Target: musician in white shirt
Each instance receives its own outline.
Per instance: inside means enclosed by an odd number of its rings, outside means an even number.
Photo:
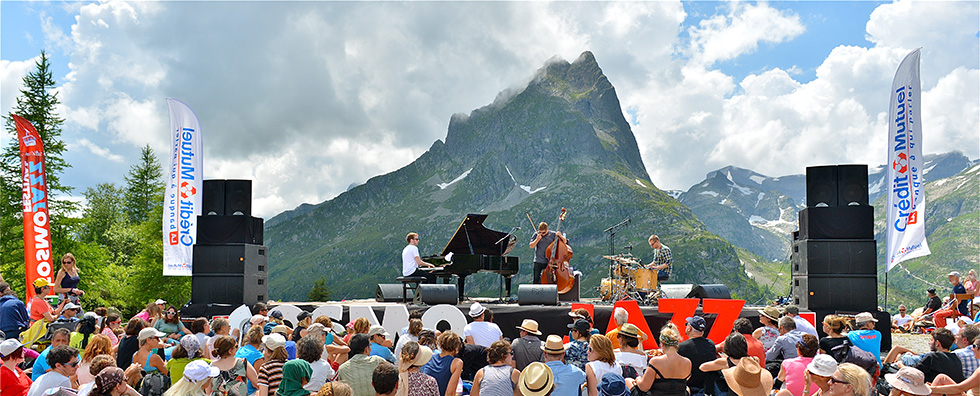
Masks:
[[[420,269],[420,267],[436,267],[433,264],[422,261],[418,249],[419,235],[413,232],[407,234],[406,238],[408,245],[403,249],[402,254],[403,267],[402,274],[406,277],[424,277],[427,279],[422,283],[435,283],[436,279],[435,275]]]

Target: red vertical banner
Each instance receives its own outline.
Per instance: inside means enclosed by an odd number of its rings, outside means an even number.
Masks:
[[[22,172],[23,224],[27,299],[30,300],[34,295],[33,282],[40,277],[53,282],[53,271],[47,189],[44,150],[41,138],[32,124],[22,117],[11,114],[16,126],[19,144]]]

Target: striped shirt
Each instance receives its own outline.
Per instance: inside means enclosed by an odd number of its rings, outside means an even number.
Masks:
[[[967,347],[959,348],[953,352],[961,361],[964,375],[964,378],[969,378],[980,366],[980,362],[974,355],[972,345],[968,345]]]
[[[262,365],[258,372],[258,380],[257,382],[259,386],[268,386],[268,394],[271,395],[275,394],[278,387],[282,379],[282,369],[285,362],[283,361],[269,361]]]

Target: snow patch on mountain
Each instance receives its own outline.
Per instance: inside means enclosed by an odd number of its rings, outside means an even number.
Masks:
[[[448,187],[453,184],[462,180],[472,172],[473,168],[470,168],[470,169],[466,171],[459,176],[448,183],[440,183],[436,185],[441,189],[444,189]]]

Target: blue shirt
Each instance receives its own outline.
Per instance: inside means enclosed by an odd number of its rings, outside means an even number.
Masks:
[[[881,333],[876,330],[856,330],[848,333],[847,336],[851,343],[862,350],[872,353],[880,365],[881,343]]]
[[[560,361],[550,361],[545,363],[553,372],[555,383],[555,388],[551,396],[579,396],[579,390],[582,384],[586,382],[586,373],[573,365],[563,363]]]
[[[796,346],[798,342],[802,341],[802,336],[804,333],[797,329],[795,329],[777,337],[774,343],[766,352],[766,361],[784,360],[797,357],[798,355]]]
[[[957,310],[960,314],[965,316],[969,316],[969,306],[970,300],[963,300],[958,304]],[[966,294],[966,289],[961,283],[954,286],[951,293],[958,294]]]
[[[30,318],[25,304],[14,295],[5,295],[0,298],[0,331],[4,332],[7,338],[18,338],[21,332],[28,329],[30,325]]]
[[[384,346],[373,342],[371,344],[371,351],[370,356],[379,356],[392,363],[395,363],[395,359],[394,355],[391,350]]]
[[[290,360],[296,359],[296,342],[292,341],[286,341],[285,346],[284,346],[287,352],[288,358]]]
[[[240,348],[239,348],[235,355],[235,358],[243,358],[251,364],[254,365],[255,361],[259,359],[264,357],[263,353],[254,347],[250,345],[246,345]],[[249,380],[247,386],[248,394],[253,394],[257,390]]]
[[[53,348],[49,347],[43,350],[35,361],[32,367],[32,372],[31,377],[32,381],[36,381],[42,375],[50,368],[46,361],[47,353]]]

